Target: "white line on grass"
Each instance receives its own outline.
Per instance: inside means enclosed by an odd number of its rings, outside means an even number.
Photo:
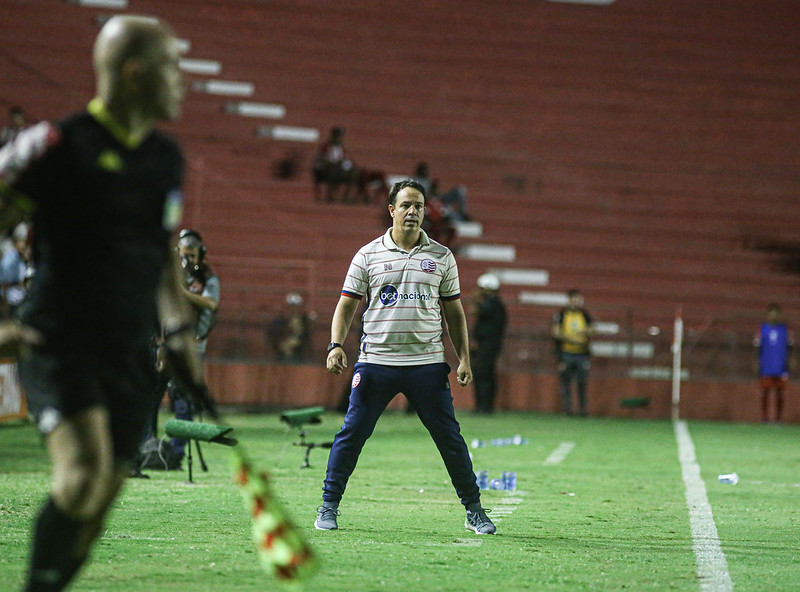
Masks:
[[[697,562],[697,572],[701,585],[701,590],[708,592],[728,592],[733,590],[733,585],[728,569],[726,558],[721,548],[719,539],[710,504],[708,500],[705,484],[700,475],[700,467],[697,461],[693,442],[690,435],[685,421],[674,421],[674,428],[677,441],[683,480],[686,488],[685,495],[690,518],[690,524],[693,540],[693,548]]]
[[[561,463],[572,450],[575,446],[575,442],[561,442],[559,445],[544,462],[543,465],[555,465]]]

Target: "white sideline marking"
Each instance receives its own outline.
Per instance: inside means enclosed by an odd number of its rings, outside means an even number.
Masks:
[[[700,475],[700,467],[697,462],[694,445],[685,421],[674,421],[674,425],[683,479],[686,489],[685,495],[689,511],[690,523],[693,541],[693,548],[697,562],[697,573],[700,580],[701,590],[709,592],[729,592],[733,590],[733,584],[728,569],[726,558],[721,547],[710,504],[708,500],[705,484]]]
[[[455,544],[465,546],[480,546],[483,541],[477,538],[457,538],[454,543]]]
[[[507,497],[502,499],[497,502],[499,504],[507,504],[514,505],[522,503],[523,499],[524,498],[518,497]]]
[[[574,448],[576,444],[573,442],[562,442],[550,455],[544,462],[543,465],[555,465],[561,463]]]

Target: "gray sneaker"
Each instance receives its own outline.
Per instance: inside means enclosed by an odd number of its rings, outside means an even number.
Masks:
[[[474,532],[479,535],[492,534],[496,534],[497,528],[488,517],[486,513],[492,510],[484,510],[483,508],[479,508],[473,511],[466,509],[466,515],[465,528]]]
[[[340,513],[337,507],[328,506],[324,504],[317,509],[318,513],[314,525],[317,530],[337,530],[338,528],[337,518]]]

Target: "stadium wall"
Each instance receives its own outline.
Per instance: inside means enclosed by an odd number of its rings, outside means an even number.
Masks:
[[[321,405],[329,409],[335,409],[349,378],[329,374],[323,366],[218,362],[210,362],[207,366],[208,383],[222,404],[259,408],[292,408]],[[641,419],[666,419],[671,417],[671,382],[661,380],[637,380],[625,378],[597,377],[589,380],[589,415]],[[760,422],[760,405],[756,383],[689,380],[682,383],[681,416],[688,419]],[[560,410],[559,386],[555,376],[524,373],[506,373],[499,376],[497,409],[503,411],[532,411],[557,414]],[[794,386],[790,385],[784,411],[784,420],[791,423],[800,422],[800,398]],[[472,386],[461,388],[453,386],[454,403],[457,409],[468,410],[473,407],[474,393]],[[623,404],[626,399],[650,399],[647,407],[628,407]],[[405,405],[403,397],[396,397],[389,409],[402,409]]]

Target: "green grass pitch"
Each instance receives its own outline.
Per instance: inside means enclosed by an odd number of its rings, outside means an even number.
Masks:
[[[310,469],[301,469],[303,450],[291,445],[298,437],[273,414],[231,415],[226,419],[259,468],[270,470],[277,493],[320,557],[318,569],[296,589],[312,591],[458,591],[701,590],[674,430],[671,422],[570,418],[533,414],[498,414],[490,417],[458,414],[466,442],[521,435],[529,441],[523,445],[472,449],[475,468],[498,478],[502,471],[517,471],[518,492],[485,491],[482,500],[497,523],[499,535],[479,537],[463,529],[464,515],[434,445],[416,417],[387,412],[366,445],[340,508],[340,531],[322,532],[313,529],[328,451],[312,449]],[[195,458],[193,484],[186,484],[187,472],[150,472],[151,479],[129,481],[86,568],[71,590],[77,592],[151,590],[162,592],[244,592],[282,588],[258,566],[243,499],[232,480],[231,450],[213,443],[202,446],[210,472],[202,473]],[[800,430],[797,426],[688,422],[731,580],[736,590],[800,590]],[[48,463],[38,435],[32,425],[0,425],[0,591],[17,590],[21,585],[28,547],[30,522],[47,490]],[[309,441],[330,441],[341,423],[341,415],[325,414],[322,425],[306,426]],[[566,441],[575,444],[561,462],[546,464],[547,458]],[[736,471],[741,478],[737,486],[718,483],[716,475]]]

